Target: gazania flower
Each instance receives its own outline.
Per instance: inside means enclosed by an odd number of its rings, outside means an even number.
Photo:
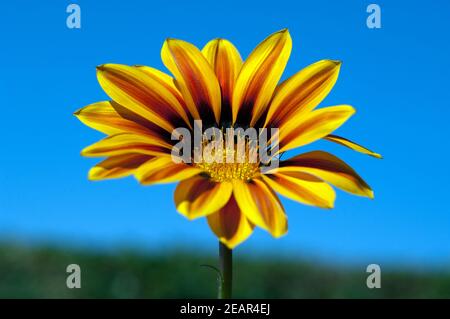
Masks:
[[[286,233],[288,226],[286,215],[277,193],[304,204],[325,208],[332,208],[335,200],[334,186],[352,194],[373,198],[373,191],[350,166],[331,154],[323,151],[308,152],[280,162],[278,169],[261,170],[261,162],[249,163],[174,162],[171,153],[178,140],[172,140],[174,129],[181,127],[194,131],[194,120],[201,120],[204,128],[217,127],[223,131],[228,127],[279,128],[278,154],[324,139],[375,157],[379,155],[347,139],[331,134],[351,117],[355,111],[353,107],[346,105],[316,108],[330,91],[337,79],[341,63],[333,60],[322,60],[303,69],[282,83],[278,84],[291,52],[291,37],[286,29],[270,36],[257,46],[244,62],[236,48],[226,39],[213,39],[201,50],[189,43],[173,39],[166,40],[162,48],[162,60],[174,77],[150,67],[107,64],[97,67],[97,75],[100,84],[111,100],[95,103],[79,110],[75,114],[83,123],[109,136],[81,151],[84,156],[107,158],[89,170],[89,179],[96,180],[124,177],[133,174],[142,185],[173,182],[179,182],[174,195],[177,210],[189,219],[205,217],[214,234],[230,249],[246,240],[257,226],[278,237]]]

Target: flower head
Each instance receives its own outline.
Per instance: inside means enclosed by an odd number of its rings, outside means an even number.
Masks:
[[[316,108],[331,90],[337,79],[341,63],[333,60],[322,60],[306,67],[280,84],[279,82],[291,52],[291,37],[286,29],[273,34],[258,45],[244,62],[236,48],[226,39],[213,39],[201,50],[188,42],[172,39],[166,40],[161,51],[162,60],[174,77],[150,67],[106,64],[96,68],[100,85],[112,100],[94,103],[74,113],[83,123],[109,136],[84,149],[82,155],[107,158],[89,170],[89,179],[96,180],[122,177],[133,175],[144,185],[173,182],[179,182],[174,195],[177,210],[190,219],[206,216],[210,227],[217,237],[231,249],[249,237],[255,226],[263,228],[275,237],[283,236],[287,230],[287,218],[277,193],[304,204],[325,208],[333,208],[335,193],[331,185],[353,194],[373,198],[373,191],[354,170],[340,159],[324,151],[312,151],[282,161],[279,154],[324,139],[375,157],[381,156],[347,139],[331,134],[356,112],[348,105]],[[200,133],[210,130],[213,138],[195,137],[199,120],[201,124]],[[258,141],[264,134],[266,143],[255,144],[249,133],[252,128]],[[260,156],[261,152],[267,155],[265,160]]]

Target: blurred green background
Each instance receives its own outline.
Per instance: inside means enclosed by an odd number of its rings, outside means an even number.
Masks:
[[[74,249],[18,244],[5,242],[0,244],[0,298],[216,298],[217,274],[215,270],[201,265],[217,266],[217,256],[199,253],[188,253],[184,250],[153,253],[123,250],[116,252]],[[235,254],[234,297],[239,298],[450,298],[450,273],[443,268],[424,271],[387,266],[381,265],[381,289],[368,289],[366,285],[367,273],[364,265],[342,266],[334,266],[312,261],[291,260],[288,256],[250,256]],[[66,267],[70,264],[78,264],[81,268],[81,289],[68,289],[66,285]]]

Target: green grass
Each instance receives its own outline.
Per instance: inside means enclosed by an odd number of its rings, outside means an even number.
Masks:
[[[217,274],[213,269],[202,267],[201,264],[217,265],[216,257],[198,253],[194,254],[175,252],[164,254],[142,254],[135,252],[121,252],[116,254],[98,253],[43,247],[28,248],[23,246],[2,244],[0,248],[0,298],[216,298]],[[367,274],[363,267],[343,268],[336,269],[329,266],[307,262],[293,261],[280,257],[276,258],[248,257],[238,255],[235,259],[234,296],[238,298],[450,298],[450,273],[438,272],[386,271],[382,269],[382,289],[370,289],[366,287]],[[66,284],[66,266],[73,263],[80,265],[82,273],[82,289],[67,289]]]

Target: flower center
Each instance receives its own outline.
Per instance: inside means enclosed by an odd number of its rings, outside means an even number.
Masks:
[[[210,177],[213,181],[218,182],[223,182],[230,181],[234,179],[238,179],[246,181],[254,177],[258,170],[258,164],[254,163],[210,163],[203,162],[195,165],[204,170]]]
[[[244,145],[238,150],[239,146],[228,147],[224,144],[220,147],[215,148],[204,144],[202,160],[194,164],[195,167],[200,168],[215,182],[224,182],[236,179],[247,181],[253,178],[259,171],[259,162],[256,157],[255,150],[251,151],[248,144]]]

